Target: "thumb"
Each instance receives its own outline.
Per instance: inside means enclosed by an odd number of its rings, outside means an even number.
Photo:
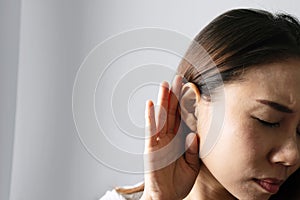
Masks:
[[[186,148],[185,156],[185,160],[186,162],[193,170],[198,171],[200,167],[199,150],[199,140],[196,133],[191,133],[187,135],[185,143],[185,150]]]

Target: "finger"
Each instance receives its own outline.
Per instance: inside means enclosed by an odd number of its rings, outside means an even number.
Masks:
[[[200,167],[199,150],[199,143],[197,135],[195,133],[191,133],[187,135],[186,140],[185,146],[186,150],[185,155],[185,160],[186,162],[193,170],[198,171]]]
[[[182,128],[184,128],[183,125],[185,124],[181,123],[184,121],[181,121],[180,111],[180,107],[178,107],[176,112],[175,121],[173,132],[173,134],[178,134],[180,130],[181,131],[185,130]],[[170,130],[170,133],[172,133],[171,131],[173,130]],[[187,133],[186,131],[185,133]]]
[[[177,121],[176,118],[178,118],[177,112],[178,106],[178,101],[182,86],[182,77],[177,75],[176,75],[172,84],[171,90],[169,96],[168,111],[168,115],[167,119],[168,129],[167,133],[176,134],[175,127],[176,129],[175,125]]]
[[[165,81],[161,83],[159,92],[158,97],[157,105],[159,106],[157,124],[157,130],[159,133],[159,137],[161,138],[166,134],[167,128],[167,112],[168,108],[169,90],[169,86],[168,82]]]
[[[146,103],[145,121],[146,125],[145,126],[145,133],[147,140],[146,138],[146,143],[145,148],[155,146],[157,143],[157,135],[155,117],[154,105],[153,102],[150,100],[149,99]]]

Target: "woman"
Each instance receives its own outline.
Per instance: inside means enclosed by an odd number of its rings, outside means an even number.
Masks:
[[[145,173],[144,187],[138,187],[130,190],[124,189],[116,190],[122,193],[135,193],[143,190],[141,199],[195,199],[199,200],[234,199],[252,200],[275,199],[300,199],[299,185],[300,179],[299,171],[300,163],[300,26],[298,21],[289,15],[283,14],[274,15],[265,11],[249,9],[237,9],[226,12],[215,19],[202,30],[195,38],[196,45],[192,43],[178,69],[178,75],[170,88],[165,81],[161,85],[158,104],[160,108],[156,122],[152,101],[148,101],[146,107],[147,134],[150,136],[146,143],[145,150],[150,156],[146,163],[151,172]],[[165,147],[179,135],[187,134],[186,139],[186,151],[181,157],[162,166],[157,166],[157,154],[153,153]],[[208,150],[205,146],[205,141],[209,140],[212,127],[221,126],[219,133]],[[221,102],[225,109],[221,114],[222,120],[214,120],[213,111],[217,102]],[[203,48],[208,52],[209,58],[203,52]],[[179,126],[182,119],[184,126]],[[218,97],[223,93],[224,99]],[[202,49],[196,46],[201,45]]]

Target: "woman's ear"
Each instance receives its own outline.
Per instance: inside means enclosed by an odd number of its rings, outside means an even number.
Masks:
[[[197,122],[198,110],[197,106],[200,101],[200,93],[196,85],[190,82],[184,84],[181,91],[180,107],[181,113],[181,117],[182,119],[189,128],[192,131],[196,133],[197,131]]]

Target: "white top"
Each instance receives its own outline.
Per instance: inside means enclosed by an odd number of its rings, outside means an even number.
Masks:
[[[114,190],[110,191],[107,191],[104,196],[99,199],[100,200],[139,200],[141,197],[143,193],[144,192],[139,192],[131,194],[125,194],[127,195],[122,194],[122,195],[118,193]]]
[[[110,190],[112,191],[107,191],[104,196],[103,196],[98,200],[139,200],[141,197],[143,193],[142,191],[140,192],[138,192],[130,194],[120,194],[115,190]],[[142,184],[142,183],[143,182],[139,183],[133,186],[125,186],[121,188],[128,188],[135,187]]]

